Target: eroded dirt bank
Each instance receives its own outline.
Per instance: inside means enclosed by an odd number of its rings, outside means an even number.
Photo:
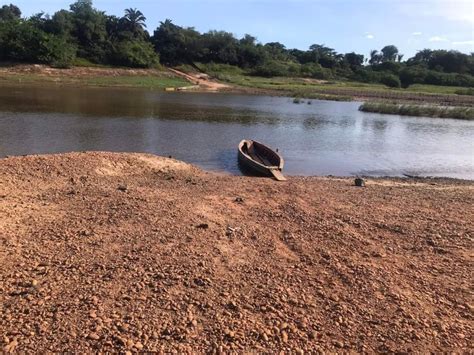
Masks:
[[[472,263],[474,219],[474,183],[457,181],[369,180],[367,188],[355,188],[348,179],[291,178],[285,184],[266,179],[215,175],[176,161],[143,154],[73,153],[64,155],[13,157],[0,160],[0,343],[4,352],[35,353],[70,351],[81,353],[119,351],[239,352],[296,353],[323,351],[467,351],[472,343]]]

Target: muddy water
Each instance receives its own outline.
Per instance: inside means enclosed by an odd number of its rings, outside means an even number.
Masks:
[[[242,138],[256,139],[280,150],[286,161],[285,172],[290,175],[382,175],[399,176],[404,174],[426,176],[442,176],[474,179],[474,122],[460,120],[404,117],[358,112],[358,102],[347,103],[311,100],[311,104],[294,104],[290,98],[220,94],[170,93],[136,89],[82,88],[6,86],[0,83],[0,156],[94,150],[146,152],[175,157],[210,170],[222,170],[239,175],[235,148]]]

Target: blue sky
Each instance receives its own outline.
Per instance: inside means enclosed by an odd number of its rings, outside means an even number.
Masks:
[[[417,50],[425,48],[442,49],[455,49],[466,53],[474,52],[474,1],[462,0],[257,0],[94,0],[94,6],[111,14],[122,15],[125,8],[135,7],[142,11],[147,18],[148,29],[152,31],[166,18],[172,19],[174,23],[183,26],[192,26],[201,32],[213,29],[229,31],[240,37],[246,33],[255,35],[261,43],[278,41],[290,48],[306,49],[313,43],[324,44],[342,53],[354,51],[367,55],[371,49],[379,49],[388,44],[395,44],[406,57],[414,55]],[[40,1],[22,0],[10,1],[19,6],[25,16],[44,11],[51,14],[62,8],[68,9],[73,0],[44,0]]]

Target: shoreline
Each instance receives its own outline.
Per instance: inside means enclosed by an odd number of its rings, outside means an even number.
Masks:
[[[392,179],[370,179],[364,189],[353,186],[353,179],[305,177],[292,177],[286,182],[211,173],[179,161],[147,154],[92,152],[0,158],[0,304],[5,306],[0,316],[0,348],[7,352],[123,352],[127,351],[172,352],[286,352],[290,353],[333,352],[466,352],[470,345],[472,301],[470,295],[474,221],[466,217],[474,214],[474,181],[403,181]]]
[[[293,97],[308,99],[339,101],[395,102],[400,104],[407,103],[420,103],[440,105],[474,107],[474,96],[462,95],[381,89],[332,87],[321,84],[310,86],[288,88],[276,86],[275,88],[263,88],[256,85],[243,85],[211,79],[200,79],[192,75],[174,70],[112,68],[104,67],[74,67],[70,69],[56,69],[41,65],[16,65],[14,66],[0,66],[0,82],[18,85],[60,85],[76,87],[112,87],[139,88],[161,90],[171,87],[175,89],[199,83],[199,89],[183,90],[187,92],[212,92]],[[295,78],[295,84],[302,80]]]
[[[456,183],[474,183],[474,178],[464,178],[444,176],[434,176],[432,175],[422,176],[402,174],[398,175],[365,175],[361,174],[355,175],[335,175],[331,174],[323,175],[314,175],[290,174],[284,173],[285,177],[300,179],[310,178],[315,179],[351,180],[359,177],[365,180],[403,182],[408,183],[412,182],[429,183],[447,183],[451,182]],[[0,161],[4,159],[33,157],[43,158],[61,156],[71,154],[121,154],[148,155],[153,156],[159,159],[167,159],[166,157],[151,153],[135,152],[92,151],[70,151],[66,152],[55,153],[23,154],[16,155],[8,154],[0,157]],[[258,179],[272,179],[267,177],[255,176],[249,176],[242,174],[235,174],[229,171],[223,170],[209,170],[192,163],[187,162],[171,157],[169,158],[194,167],[206,173],[234,177],[242,177]]]

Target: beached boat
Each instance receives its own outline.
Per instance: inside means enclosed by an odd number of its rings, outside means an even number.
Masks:
[[[256,173],[267,176],[273,176],[276,180],[281,181],[287,180],[282,174],[284,163],[283,158],[275,151],[263,144],[252,140],[242,140],[238,147],[238,156],[241,166]]]

